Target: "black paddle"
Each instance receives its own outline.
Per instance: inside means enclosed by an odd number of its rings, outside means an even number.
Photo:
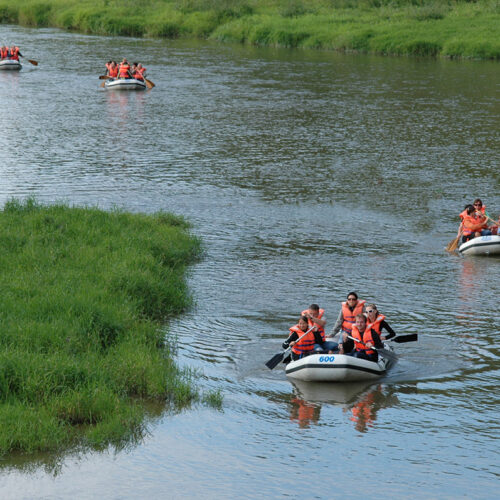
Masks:
[[[397,357],[395,353],[389,350],[382,348],[377,348],[373,346],[368,349],[373,349],[379,353],[384,357],[392,361],[392,362],[396,362],[397,361]],[[347,335],[347,337],[358,343],[364,345],[366,348],[366,344],[351,336]]]
[[[391,338],[386,340],[387,341],[399,343],[403,343],[415,341],[418,341],[418,335],[416,334],[410,334],[408,335],[402,335]]]
[[[289,347],[284,351],[275,355],[269,360],[264,364],[271,370],[279,364],[287,354],[291,351],[292,347]],[[298,338],[296,342],[297,342],[310,332],[312,330],[316,327],[314,326],[313,326],[307,330],[302,336]]]

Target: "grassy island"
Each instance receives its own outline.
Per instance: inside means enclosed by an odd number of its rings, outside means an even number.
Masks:
[[[490,59],[500,59],[500,5],[498,0],[226,0],[16,0],[0,0],[0,22],[42,27],[49,26],[95,34],[147,37],[194,37],[269,46],[304,47],[368,53]]]
[[[99,449],[111,444],[120,445],[142,435],[146,408],[153,400],[171,404],[173,408],[179,408],[199,398],[189,372],[179,370],[172,358],[173,345],[162,326],[167,319],[186,309],[191,304],[185,280],[186,266],[200,256],[200,241],[189,233],[189,226],[183,219],[164,213],[149,215],[127,213],[116,210],[108,212],[92,208],[76,208],[65,205],[43,206],[29,198],[23,202],[11,199],[0,213],[0,281],[2,293],[0,304],[0,457],[10,452],[58,451],[66,447]]]

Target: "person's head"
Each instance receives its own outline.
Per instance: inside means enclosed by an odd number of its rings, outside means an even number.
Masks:
[[[137,64],[137,67],[140,69],[143,67],[141,63]]]
[[[366,312],[369,320],[375,320],[378,314],[378,311],[376,305],[372,303],[373,304],[368,304],[366,307]]]
[[[347,301],[348,305],[353,306],[355,306],[357,303],[358,299],[358,295],[354,292],[350,292],[347,296]]]
[[[309,311],[312,316],[317,317],[319,314],[319,309],[320,311],[319,305],[315,304],[311,304],[309,307]]]
[[[122,64],[128,64],[128,62],[126,58],[124,58],[123,57]]]
[[[356,326],[360,332],[363,332],[365,330],[366,324],[366,318],[364,314],[360,313],[355,316],[355,322]]]
[[[307,316],[304,315],[299,318],[298,325],[301,330],[305,332],[309,328]]]
[[[474,206],[476,210],[481,210],[483,205],[482,200],[478,198],[474,200],[473,205]]]
[[[469,204],[468,206],[467,204],[465,208],[467,212],[467,215],[470,215],[474,213],[475,211],[475,209],[473,205]]]

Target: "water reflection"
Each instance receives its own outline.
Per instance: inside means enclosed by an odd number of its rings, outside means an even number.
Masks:
[[[290,400],[291,406],[290,420],[296,421],[301,428],[306,428],[313,424],[319,423],[320,419],[321,403],[340,405],[344,414],[353,422],[356,431],[363,433],[373,426],[380,409],[394,406],[400,403],[393,387],[380,384],[371,387],[368,383],[339,384],[317,383],[303,382],[294,380],[294,397]]]

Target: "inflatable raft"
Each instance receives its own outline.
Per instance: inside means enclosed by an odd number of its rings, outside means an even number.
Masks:
[[[3,59],[4,60],[0,60],[0,70],[19,70],[22,68],[22,64],[18,61],[17,60]]]
[[[461,244],[458,249],[458,252],[464,255],[500,255],[500,235],[490,235],[488,236],[480,236],[472,239],[466,242]]]
[[[376,379],[384,375],[395,363],[395,355],[388,358],[379,355],[378,363],[342,354],[314,354],[298,360],[290,362],[286,367],[286,375],[291,378],[311,382],[350,382]],[[384,348],[389,351],[393,349],[386,344]]]
[[[132,78],[125,79],[112,79],[106,80],[105,84],[105,88],[109,90],[143,90],[147,88],[145,82]]]

